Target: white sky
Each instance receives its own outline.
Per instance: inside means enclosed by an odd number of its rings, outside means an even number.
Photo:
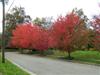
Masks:
[[[68,12],[72,10],[74,8],[78,8],[78,9],[82,8],[84,12],[88,17],[89,18],[91,18],[93,15],[98,14],[100,13],[100,6],[99,8],[98,4],[100,1],[100,0],[15,0],[15,1],[12,7],[17,6],[21,6],[25,8],[26,14],[30,15],[32,18],[38,17],[42,17],[53,16],[55,18],[60,15],[62,15],[60,14],[64,15]],[[0,2],[0,33],[2,30],[2,23],[1,25],[2,19],[2,6]],[[13,0],[9,0],[8,6],[7,4],[6,7],[6,12],[7,10],[11,4]]]

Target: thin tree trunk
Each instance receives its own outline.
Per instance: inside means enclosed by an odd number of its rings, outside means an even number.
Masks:
[[[69,53],[71,53],[69,49],[68,52],[68,59],[71,59],[71,54]]]
[[[68,56],[67,59],[70,60],[74,59],[73,58],[72,56],[71,58],[71,50],[69,48],[68,52]]]

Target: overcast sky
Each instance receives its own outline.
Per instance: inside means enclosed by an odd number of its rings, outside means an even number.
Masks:
[[[60,14],[64,15],[68,12],[69,12],[74,8],[78,8],[78,9],[82,8],[84,12],[88,17],[89,18],[91,18],[93,15],[98,14],[100,13],[100,7],[98,5],[100,1],[100,0],[15,0],[13,5],[12,6],[12,7],[17,6],[21,6],[25,8],[26,14],[31,16],[32,18],[39,17],[44,17],[53,16],[55,18],[60,15],[62,15]],[[2,23],[1,25],[2,19],[2,6],[0,2],[0,33],[2,30]],[[9,0],[8,6],[7,4],[6,6],[6,11],[7,11],[13,0]]]

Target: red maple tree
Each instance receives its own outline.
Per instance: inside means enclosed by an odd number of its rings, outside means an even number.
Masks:
[[[64,17],[60,16],[54,23],[51,28],[51,32],[53,37],[53,39],[55,42],[52,41],[52,43],[55,43],[55,47],[59,49],[64,50],[68,52],[68,56],[70,59],[70,54],[72,50],[72,45],[73,37],[75,29],[75,27],[79,24],[79,20],[80,20],[78,15],[73,12],[71,13],[70,13]]]
[[[23,25],[18,25],[14,31],[13,29],[12,35],[13,35],[11,39],[10,45],[13,47],[22,48],[34,49],[39,50],[47,50],[48,48],[48,37],[47,30],[44,29],[38,26],[29,24],[21,24]]]
[[[30,42],[31,39],[32,27],[29,23],[29,25],[17,25],[16,29],[12,31],[12,36],[11,40],[10,45],[14,47],[25,48],[29,48],[31,41]]]
[[[48,48],[48,31],[44,29],[41,27],[37,26],[33,26],[33,31],[31,37],[32,35],[32,41],[31,39],[32,45],[31,43],[32,47],[33,48],[41,51],[42,50],[47,50]]]

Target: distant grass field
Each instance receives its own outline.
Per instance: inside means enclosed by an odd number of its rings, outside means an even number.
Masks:
[[[29,74],[19,68],[10,62],[6,60],[6,63],[1,63],[1,55],[0,57],[0,75],[29,75]]]
[[[100,64],[100,52],[97,51],[76,51],[71,53],[71,55],[74,58],[73,61],[76,61],[76,62],[78,61],[78,62],[87,62],[88,63]],[[54,58],[54,59],[62,59],[62,58],[66,58],[68,54],[66,52],[62,52],[62,51],[56,51],[55,49],[52,55],[47,55],[47,57],[49,57],[49,58]],[[65,59],[64,60],[65,60]],[[67,60],[67,59],[66,59]]]

